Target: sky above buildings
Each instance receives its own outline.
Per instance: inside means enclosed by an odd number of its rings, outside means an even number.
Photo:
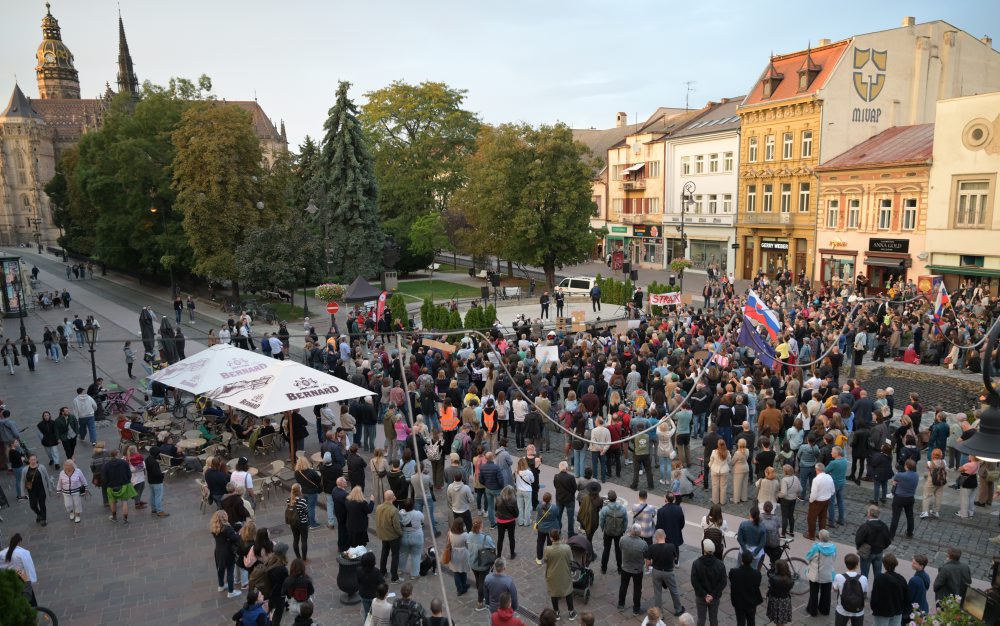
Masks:
[[[120,5],[138,78],[164,84],[173,76],[211,76],[217,97],[238,100],[257,99],[274,121],[285,120],[291,145],[297,146],[306,134],[319,137],[339,79],[351,81],[355,100],[363,102],[363,94],[398,79],[414,83],[433,79],[467,91],[467,106],[488,122],[566,123],[574,127],[612,127],[617,110],[628,112],[630,122],[645,118],[659,106],[685,106],[686,81],[693,81],[690,106],[745,93],[763,70],[769,55],[799,50],[821,38],[842,39],[851,35],[896,28],[908,14],[922,22],[942,19],[978,37],[989,35],[1000,41],[1000,1],[970,0],[961,2],[844,0],[823,6],[766,0],[679,3],[662,0],[603,1],[593,0],[371,0],[359,2],[304,0],[170,0],[49,0],[79,72],[83,97],[98,97],[107,81],[114,87],[117,56],[117,12]],[[15,76],[28,96],[37,97],[34,53],[41,39],[40,22],[46,11],[42,0],[7,0],[0,5],[0,98],[11,92]]]

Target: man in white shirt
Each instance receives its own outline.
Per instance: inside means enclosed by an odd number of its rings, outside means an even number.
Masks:
[[[867,596],[869,589],[867,577],[861,574],[858,569],[860,560],[857,554],[849,553],[843,558],[847,571],[843,574],[837,574],[834,579],[832,588],[837,594],[837,605],[835,611],[835,626],[844,626],[848,624],[855,626],[863,626],[865,611],[866,597],[863,598],[859,609],[855,611],[848,610],[842,605],[846,596],[849,604],[857,603],[856,588],[852,585],[853,591],[849,590],[845,595],[844,589],[848,579],[857,579],[863,594]]]
[[[831,498],[836,494],[836,488],[833,478],[825,472],[825,467],[823,463],[816,463],[815,468],[816,475],[811,484],[807,517],[807,525],[805,537],[811,540],[815,539],[815,528],[818,520],[819,530],[826,529],[828,510]]]
[[[284,360],[284,352],[283,345],[280,339],[276,334],[272,333],[268,340],[270,344],[270,351],[273,358],[280,360]]]
[[[223,324],[220,329],[219,334],[218,332],[219,343],[225,345],[229,345],[231,342],[231,334],[229,328],[227,324]]]
[[[611,439],[611,435],[609,429],[603,425],[604,421],[601,417],[597,417],[594,423],[594,427],[591,432],[591,439],[594,443],[589,444],[592,458],[592,471],[596,480],[598,476],[598,465],[600,468],[600,481],[603,482],[607,479],[607,459],[606,454],[610,447]]]
[[[525,419],[529,409],[529,404],[519,393],[512,403],[512,409],[516,444],[517,450],[523,450],[525,446]]]

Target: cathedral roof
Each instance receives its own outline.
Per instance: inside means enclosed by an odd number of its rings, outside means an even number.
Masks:
[[[241,101],[223,100],[218,103],[237,106],[251,114],[255,132],[259,139],[277,140],[281,140],[281,135],[273,123],[256,100],[252,101]]]
[[[16,83],[14,89],[7,107],[0,117],[5,118],[12,118],[16,117],[38,119],[43,119],[34,109],[30,101],[24,94],[20,88]]]

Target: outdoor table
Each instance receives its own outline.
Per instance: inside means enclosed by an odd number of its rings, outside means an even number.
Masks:
[[[180,448],[186,450],[194,450],[203,447],[207,443],[205,439],[198,437],[200,438],[186,438],[181,440],[177,445]]]
[[[322,463],[322,455],[320,452],[316,452],[311,455],[310,458],[315,465],[318,465]]]
[[[344,593],[340,598],[341,603],[347,605],[354,605],[361,602],[361,598],[358,593],[359,589],[359,584],[357,578],[357,571],[360,564],[360,559],[350,559],[346,558],[341,554],[337,554],[338,569],[337,582],[338,588]]]
[[[169,427],[172,423],[170,419],[165,419],[160,418],[148,421],[147,426],[158,429],[164,429]]]
[[[198,430],[188,430],[183,433],[184,439],[202,439],[202,433]]]

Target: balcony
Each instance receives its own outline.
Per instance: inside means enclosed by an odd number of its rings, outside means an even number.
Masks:
[[[639,213],[621,213],[619,216],[622,223],[629,224],[640,224],[651,220],[651,214]]]
[[[646,179],[637,179],[635,180],[625,180],[621,181],[621,188],[626,191],[643,190],[646,188]]]
[[[762,213],[754,212],[752,213],[743,213],[743,223],[748,224],[762,224],[779,225],[777,224],[787,225],[792,223],[791,213]]]

